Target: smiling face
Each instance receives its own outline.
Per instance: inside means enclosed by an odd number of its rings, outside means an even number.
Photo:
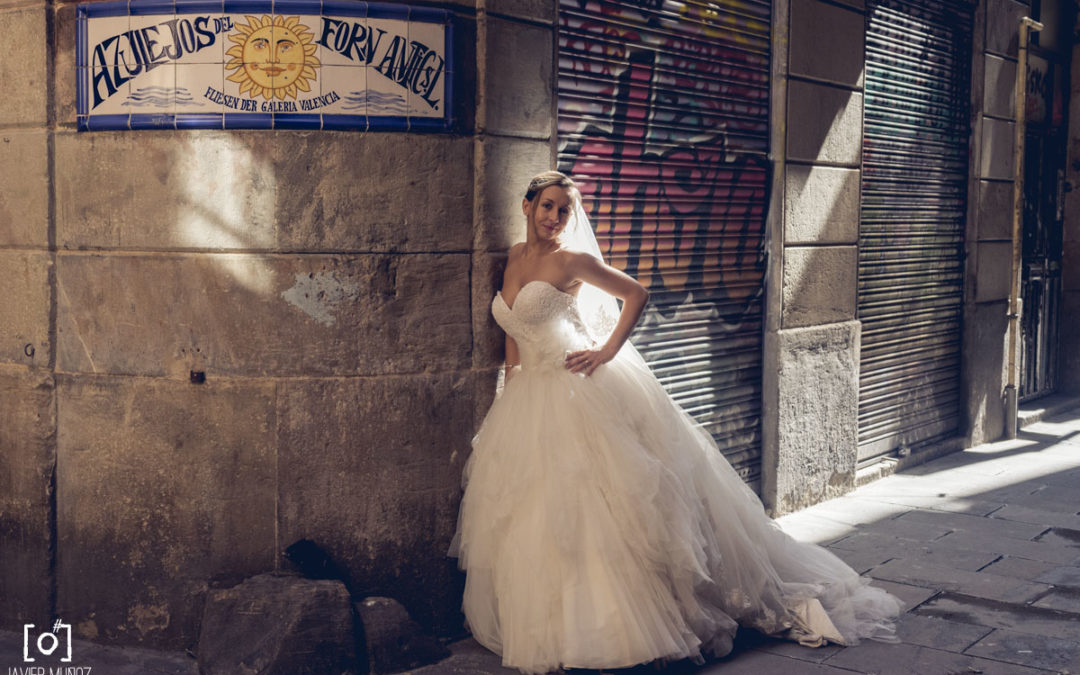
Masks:
[[[553,185],[542,190],[531,202],[527,199],[523,200],[523,211],[527,218],[528,228],[539,241],[555,241],[566,227],[569,220],[572,203],[570,192],[564,187]]]
[[[226,79],[240,84],[240,93],[249,95],[253,98],[277,99],[296,98],[297,91],[312,91],[308,81],[316,78],[315,68],[321,65],[315,54],[316,47],[312,42],[313,36],[305,25],[299,23],[299,17],[265,16],[261,17],[247,16],[248,23],[237,24],[236,31],[228,37],[235,45],[225,52],[232,58],[225,67],[236,71]]]
[[[305,55],[299,37],[289,29],[283,26],[265,26],[252,33],[242,48],[244,67],[252,81],[259,86],[270,89],[285,87],[291,82],[295,82],[304,65]]]

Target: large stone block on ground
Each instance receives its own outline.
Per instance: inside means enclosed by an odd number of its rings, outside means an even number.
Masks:
[[[335,675],[360,672],[356,651],[354,615],[349,593],[340,581],[303,579],[299,577],[264,574],[248,579],[233,588],[211,590],[207,597],[198,646],[199,672],[203,675],[236,675],[241,674],[278,675]]]
[[[8,168],[4,176],[4,185],[0,193],[0,245],[45,248],[48,244],[48,207],[49,203],[47,141],[46,133],[42,131],[27,132],[11,129],[0,134],[0,165]]]
[[[44,126],[47,120],[47,68],[49,64],[46,53],[48,44],[44,4],[0,11],[0,34],[5,35],[4,58],[0,60],[0,82],[4,82],[4,105],[0,107],[0,125],[27,125]]]
[[[854,319],[856,310],[857,272],[857,250],[855,246],[815,246],[811,247],[786,247],[784,251],[782,300],[783,304],[782,324],[786,328],[835,323]]]
[[[467,255],[368,255],[270,256],[214,254],[124,255],[66,254],[59,257],[58,366],[62,371],[187,377],[191,370],[204,371],[208,380],[223,375],[333,376],[379,374],[469,367],[472,343]]]
[[[861,325],[856,320],[828,325],[766,333],[766,360],[780,365],[774,380],[767,381],[765,400],[767,435],[775,439],[775,443],[766,443],[763,458],[763,498],[777,514],[787,513],[836,496],[853,489],[857,457],[858,431],[858,378]]]
[[[49,515],[55,452],[55,409],[53,380],[51,374],[16,367],[0,366],[0,571],[0,628],[21,631],[24,623],[44,623],[49,621],[49,550],[53,543]]]
[[[401,672],[436,662],[449,655],[449,651],[430,635],[424,633],[400,603],[391,598],[381,597],[369,597],[355,604],[357,615],[362,625],[363,641],[369,673],[376,674]]]
[[[204,596],[211,579],[239,579],[274,568],[276,556],[275,525],[277,487],[273,383],[208,381],[201,385],[164,379],[65,377],[58,384],[58,467],[57,471],[58,591],[59,615],[72,624],[78,637],[105,642],[182,649],[194,644]]]
[[[466,251],[472,243],[472,139],[429,134],[422,142],[407,134],[281,131],[273,132],[158,132],[151,134],[58,134],[56,138],[57,176],[57,242],[62,248],[270,251]]]
[[[0,268],[4,273],[3,291],[0,295],[0,362],[30,366],[47,367],[49,363],[50,343],[49,332],[51,297],[49,278],[52,267],[49,255],[43,252],[21,251],[0,251]]]
[[[280,474],[279,537],[283,543],[309,538],[323,548],[344,572],[354,596],[390,595],[399,600],[424,627],[442,632],[460,630],[460,577],[446,552],[456,524],[462,471],[473,432],[473,375],[444,373],[390,378],[358,378],[327,380],[290,380],[280,383],[278,411],[280,446],[278,468]]]

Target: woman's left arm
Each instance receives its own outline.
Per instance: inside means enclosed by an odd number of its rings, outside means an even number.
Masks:
[[[599,288],[624,301],[617,324],[605,344],[594,350],[586,350],[570,353],[566,359],[566,367],[575,373],[583,373],[587,376],[591,375],[598,366],[611,360],[627,340],[645,308],[649,298],[649,292],[644,286],[628,275],[606,264],[594,256],[582,253],[574,254],[568,266],[568,270],[574,277]]]

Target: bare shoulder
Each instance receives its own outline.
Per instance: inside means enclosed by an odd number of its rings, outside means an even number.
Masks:
[[[503,272],[503,285],[505,285],[507,279],[515,275],[513,271],[517,267],[521,258],[525,243],[520,241],[519,243],[512,245],[508,252],[506,263]]]
[[[521,258],[525,245],[524,241],[519,243],[512,245],[508,251],[506,268],[508,268],[514,265]]]
[[[557,253],[561,256],[560,261],[562,268],[576,277],[581,271],[593,268],[604,264],[594,256],[588,253],[577,251],[570,251],[564,250]]]

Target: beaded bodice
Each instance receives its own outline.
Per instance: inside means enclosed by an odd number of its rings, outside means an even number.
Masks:
[[[492,303],[492,314],[503,330],[515,340],[518,345],[523,369],[557,366],[562,369],[566,353],[594,346],[579,313],[576,298],[545,281],[531,281],[523,286],[515,298],[513,307],[508,306],[501,294],[497,294]]]

